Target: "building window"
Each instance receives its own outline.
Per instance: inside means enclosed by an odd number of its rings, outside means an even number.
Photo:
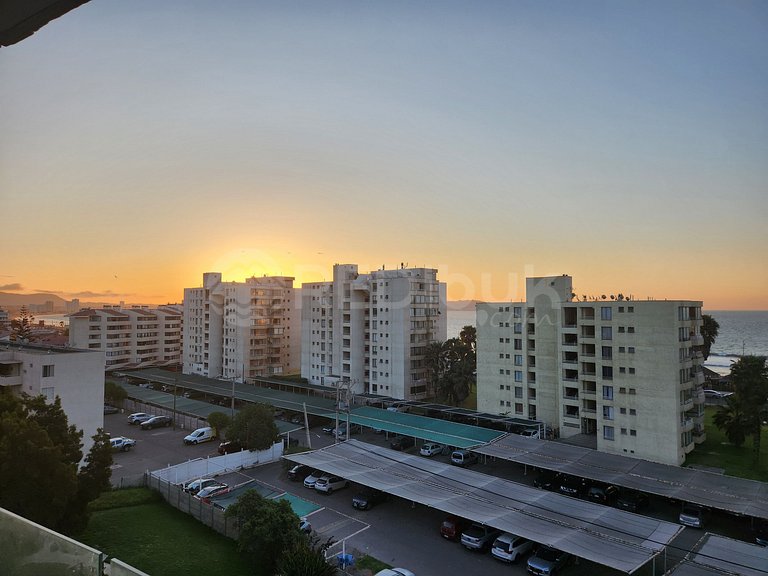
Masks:
[[[43,377],[53,377],[54,375],[54,365],[44,365],[42,368],[43,371],[42,374]]]
[[[514,323],[514,332],[515,334],[519,334],[522,333],[522,324],[520,323]]]
[[[608,346],[603,346],[602,349],[602,358],[606,360],[608,360],[612,359],[612,347]]]
[[[613,400],[614,396],[613,390],[613,386],[607,386],[605,385],[601,388],[603,389],[603,393],[602,395],[603,399],[608,400]]]
[[[603,406],[603,419],[608,420],[613,420],[614,418],[614,410],[613,406]]]
[[[633,367],[631,367],[627,370],[629,370],[629,374],[635,374],[635,368]]]
[[[614,427],[612,426],[604,426],[603,429],[603,437],[604,439],[613,441],[614,439]]]
[[[54,389],[53,387],[44,387],[42,388],[41,389],[41,394],[45,397],[46,401],[54,401],[55,398]]]
[[[500,390],[504,390],[504,386],[502,383],[500,386]]]
[[[619,370],[620,373],[623,374],[626,372],[626,368],[624,367],[620,367]]]
[[[608,380],[612,379],[613,377],[613,367],[611,366],[602,366],[602,378]]]
[[[633,306],[629,306],[627,309],[628,314],[629,313],[633,313],[634,312],[634,308]]]
[[[611,307],[601,307],[601,320],[608,321],[612,320],[612,311]]]
[[[627,332],[630,333],[635,333],[635,328],[633,326],[629,326],[627,329]]]
[[[628,353],[633,354],[635,353],[635,347],[628,347]]]
[[[500,404],[499,405],[503,407],[504,405],[504,401],[502,400],[500,400]]]
[[[515,389],[514,394],[515,398],[520,398],[520,400],[523,396],[523,390],[521,386],[516,386]]]
[[[601,328],[601,338],[604,340],[612,340],[612,327],[608,326],[604,326],[602,327]]]
[[[629,414],[634,416],[635,414],[636,416],[636,409],[632,408],[629,409]]]
[[[514,373],[514,381],[517,382],[522,382],[523,380],[523,378],[522,371],[517,371],[517,369]]]
[[[514,349],[517,350],[522,350],[522,339],[515,339],[514,344]]]
[[[626,435],[627,433],[627,429],[625,428],[621,428],[621,435]]]
[[[620,413],[623,415],[627,414],[626,413],[626,408],[622,407],[620,409]]]
[[[514,364],[517,366],[522,366],[522,361],[523,363],[522,357],[523,359],[522,355],[515,355],[514,358]]]
[[[635,429],[631,429],[630,431],[630,435],[632,436],[636,436],[637,435],[637,431]]]
[[[621,326],[618,327],[618,332],[620,333],[624,333],[625,331],[625,327]]]

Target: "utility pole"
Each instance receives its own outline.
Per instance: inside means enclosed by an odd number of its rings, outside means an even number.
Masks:
[[[176,400],[177,394],[178,374],[174,375],[173,406],[173,413],[172,428],[175,432],[176,428]]]

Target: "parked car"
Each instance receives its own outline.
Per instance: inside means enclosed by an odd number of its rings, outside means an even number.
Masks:
[[[217,452],[222,455],[238,452],[242,450],[242,446],[239,442],[235,441],[225,441],[220,443],[218,447]]]
[[[710,398],[719,399],[726,398],[732,395],[732,392],[726,392],[710,389],[706,389],[703,391],[706,398]]]
[[[116,407],[108,404],[104,404],[104,415],[119,413],[119,409]]]
[[[462,545],[471,550],[484,550],[491,546],[495,539],[501,535],[501,531],[495,528],[485,525],[477,523],[472,523],[469,527],[462,532],[460,541]]]
[[[587,481],[581,478],[565,475],[560,478],[559,492],[565,495],[578,498],[582,498],[586,495],[587,487]]]
[[[464,467],[472,465],[476,463],[478,459],[476,454],[467,450],[454,450],[451,455],[451,463],[457,466]]]
[[[560,571],[567,564],[570,559],[570,554],[561,551],[551,547],[545,546],[541,546],[536,550],[535,554],[528,559],[527,568],[529,573],[539,576],[551,576]]]
[[[649,501],[648,497],[645,493],[633,490],[621,490],[618,498],[616,502],[616,507],[625,510],[632,512],[638,512],[645,508],[649,505]]]
[[[182,489],[186,492],[192,495],[197,494],[201,490],[210,486],[218,485],[222,484],[219,481],[212,478],[198,478],[187,483],[182,486]]]
[[[549,470],[545,470],[539,474],[533,483],[535,487],[547,490],[554,491],[559,490],[561,478],[561,474]]]
[[[387,494],[379,490],[367,488],[353,496],[352,503],[353,507],[360,510],[368,510],[378,504],[386,500]]]
[[[450,515],[444,519],[441,525],[440,530],[441,536],[449,540],[456,540],[460,539],[462,532],[469,527],[470,523],[468,520],[454,515]]]
[[[325,475],[317,480],[314,486],[315,490],[323,493],[330,494],[336,490],[345,488],[349,486],[349,482],[341,477],[329,475]]]
[[[423,456],[432,457],[432,456],[442,454],[445,448],[442,444],[434,443],[426,443],[422,445],[419,453]]]
[[[330,423],[322,427],[322,431],[327,434],[331,434],[331,435],[335,433],[336,427],[335,421],[331,421]]]
[[[312,470],[304,479],[303,483],[306,488],[310,488],[314,489],[316,483],[318,479],[324,475],[323,471],[316,470]]]
[[[216,438],[214,431],[211,427],[203,427],[195,430],[191,433],[183,438],[184,444],[189,445],[195,445],[202,442],[211,441]]]
[[[524,555],[528,553],[533,547],[533,542],[519,536],[505,532],[495,539],[491,548],[491,553],[494,558],[506,562],[515,563]]]
[[[408,436],[402,436],[398,435],[393,438],[390,443],[390,448],[394,450],[398,450],[400,451],[405,450],[411,447],[415,446],[415,438]]]
[[[415,576],[415,573],[405,568],[396,567],[392,568],[384,569],[376,573],[374,576]]]
[[[308,466],[300,464],[297,464],[290,468],[288,472],[288,476],[289,480],[294,481],[302,480],[312,472],[312,468]]]
[[[301,517],[299,523],[299,530],[304,533],[307,534],[311,533],[312,529],[311,523],[308,521],[306,517]]]
[[[133,425],[135,424],[139,424],[153,417],[153,415],[147,413],[139,412],[138,413],[134,413],[128,416],[128,420],[129,424]]]
[[[600,504],[609,505],[614,505],[617,499],[619,491],[618,488],[612,485],[592,485],[587,492],[587,499]]]
[[[349,430],[349,434],[353,434],[362,432],[362,426],[355,424],[351,424],[349,427],[340,425],[339,429],[336,433],[336,437],[341,440],[347,439],[348,434],[347,427]]]
[[[141,428],[145,430],[154,428],[159,427],[168,427],[173,423],[173,419],[169,416],[154,416],[140,423]]]
[[[220,484],[212,485],[202,489],[199,491],[197,493],[194,497],[204,502],[209,503],[211,498],[227,493],[230,490],[227,484],[222,483]]]
[[[119,437],[111,438],[110,441],[111,447],[113,451],[128,451],[136,445],[136,441],[132,439],[125,437]]]
[[[415,576],[415,573],[405,568],[396,567],[392,568],[384,569],[376,573],[374,576]]]
[[[682,509],[679,515],[679,523],[685,526],[696,528],[703,528],[707,521],[710,513],[708,508],[695,504],[687,503],[683,503]]]

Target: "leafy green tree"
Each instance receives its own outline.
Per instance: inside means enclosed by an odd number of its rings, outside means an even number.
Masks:
[[[93,437],[94,443],[85,458],[85,465],[80,468],[77,477],[77,491],[75,497],[70,500],[70,505],[60,525],[60,530],[65,533],[72,534],[81,533],[87,526],[90,515],[88,509],[88,504],[97,498],[104,492],[111,490],[110,478],[113,461],[110,437],[103,429],[99,428]]]
[[[239,529],[238,547],[263,574],[275,574],[278,563],[284,551],[296,548],[305,536],[299,529],[299,518],[292,510],[288,500],[267,500],[254,490],[248,490],[232,505],[227,508],[225,516],[237,518]]]
[[[109,489],[110,468],[112,459],[108,436],[100,429],[94,438],[95,442],[78,473],[78,465],[82,457],[82,432],[69,425],[58,396],[50,405],[43,397],[17,396],[5,390],[0,392],[0,506],[47,527],[71,534],[87,521],[87,504],[103,490]]]
[[[19,312],[19,316],[11,321],[11,330],[10,341],[27,342],[34,341],[32,326],[34,322],[34,316],[31,314],[26,306],[22,306]]]
[[[209,414],[206,419],[208,423],[216,432],[217,436],[221,437],[223,432],[229,427],[232,421],[230,416],[220,411],[216,411]]]
[[[105,400],[111,404],[117,406],[121,406],[123,401],[127,398],[128,394],[126,390],[111,380],[106,380],[104,394]]]
[[[278,563],[276,576],[336,576],[338,572],[336,566],[326,558],[326,552],[333,542],[330,538],[323,543],[315,533],[307,536],[307,540],[298,544],[293,548],[283,553]]]
[[[462,329],[459,338],[453,338],[441,343],[432,343],[427,346],[425,361],[428,370],[430,387],[434,392],[436,399],[450,405],[457,405],[464,401],[470,394],[476,378],[476,328],[467,326]]]
[[[718,335],[719,327],[719,323],[710,315],[704,314],[702,318],[701,334],[704,340],[704,344],[702,348],[702,352],[705,360],[707,359],[710,353],[711,347],[714,343]]]
[[[279,440],[279,432],[274,420],[274,410],[271,405],[260,403],[256,403],[248,405],[237,413],[227,429],[227,440],[236,441],[249,450],[266,450]]]

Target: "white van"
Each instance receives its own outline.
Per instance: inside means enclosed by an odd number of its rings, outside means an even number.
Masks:
[[[212,427],[204,427],[197,429],[185,437],[183,441],[185,445],[196,444],[203,442],[215,440],[216,436]]]

